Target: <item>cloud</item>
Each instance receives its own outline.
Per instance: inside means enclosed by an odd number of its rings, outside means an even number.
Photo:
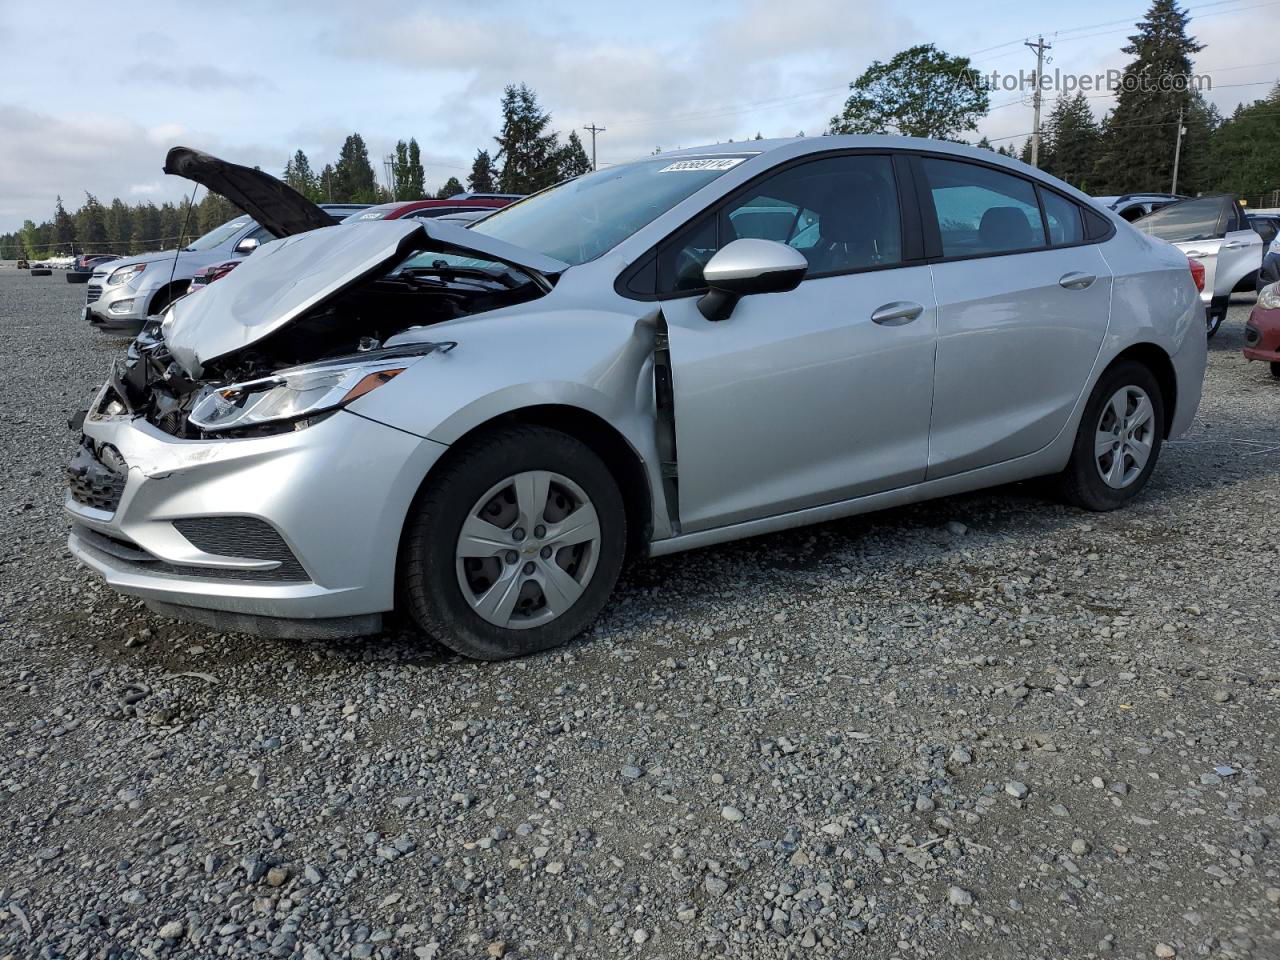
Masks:
[[[126,84],[159,85],[201,92],[224,90],[244,91],[249,90],[275,90],[275,84],[271,79],[258,72],[237,72],[206,64],[175,67],[168,66],[152,61],[140,61],[119,71],[120,80]]]

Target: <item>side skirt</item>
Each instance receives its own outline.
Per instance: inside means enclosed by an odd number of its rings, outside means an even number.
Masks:
[[[871,512],[892,507],[968,492],[1055,473],[1064,468],[1071,446],[1060,452],[1060,441],[1025,457],[909,486],[852,499],[716,528],[679,535],[650,543],[648,556],[656,557]]]

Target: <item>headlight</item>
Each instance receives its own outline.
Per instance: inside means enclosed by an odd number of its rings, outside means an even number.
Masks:
[[[1260,308],[1268,310],[1280,309],[1280,283],[1272,283],[1263,287],[1258,296],[1257,304]]]
[[[141,263],[122,267],[111,272],[107,279],[107,285],[117,285],[131,280],[142,273],[147,267],[147,263]]]
[[[281,371],[270,377],[214,389],[196,403],[189,417],[190,423],[207,433],[246,428],[273,422],[300,420],[340,407],[390,381],[420,357],[400,358],[360,361],[347,360],[328,364],[315,364]]]

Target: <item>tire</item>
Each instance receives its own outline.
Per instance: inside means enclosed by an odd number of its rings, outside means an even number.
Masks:
[[[1211,339],[1218,333],[1225,318],[1226,312],[1226,307],[1221,308],[1211,305],[1208,309],[1206,315],[1206,324],[1207,322],[1206,335],[1207,339]]]
[[[52,270],[48,268],[40,268],[31,268],[29,272],[30,276],[52,276]]]
[[[1270,364],[1270,369],[1271,375],[1275,378],[1280,379],[1280,361],[1272,361]]]
[[[589,627],[604,606],[621,571],[627,536],[625,510],[619,487],[607,467],[590,448],[569,435],[544,427],[520,426],[497,430],[455,452],[429,481],[411,511],[400,556],[399,585],[406,612],[423,631],[453,651],[473,659],[502,660],[563,645]],[[596,539],[584,544],[557,547],[554,532],[562,523],[572,537],[572,517],[590,522],[584,506],[594,509]],[[472,559],[462,558],[463,523],[474,524],[479,553]],[[525,508],[540,501],[545,514]],[[482,523],[482,512],[494,522]]]
[[[1135,361],[1121,361],[1107,370],[1095,386],[1086,406],[1067,467],[1059,477],[1060,491],[1067,501],[1086,510],[1101,512],[1117,509],[1135,497],[1145,486],[1159,458],[1165,427],[1163,396],[1158,382],[1148,367]],[[1121,395],[1121,391],[1127,391],[1126,398],[1136,417],[1138,396],[1144,393],[1150,404],[1149,416],[1134,428],[1131,439],[1127,431],[1127,420],[1121,423],[1119,432],[1114,431],[1117,418],[1113,400]],[[1097,452],[1101,433],[1112,433],[1121,445],[1118,473],[1109,468],[1116,468],[1117,450]],[[1138,468],[1137,458],[1145,446],[1147,450],[1145,462]],[[1104,468],[1111,475],[1112,483],[1103,477]]]

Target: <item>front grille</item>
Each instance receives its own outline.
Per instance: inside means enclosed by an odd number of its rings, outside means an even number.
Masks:
[[[286,582],[308,581],[307,577],[291,553],[292,569],[284,563],[279,567],[271,570],[245,570],[205,568],[169,563],[161,560],[124,537],[104,534],[81,524],[73,524],[73,533],[81,543],[98,552],[112,557],[117,565],[142,574],[180,579]],[[235,518],[214,518],[219,519],[239,519]]]
[[[71,496],[74,502],[113,514],[118,507],[126,484],[126,473],[122,470],[115,470],[103,463],[94,448],[91,440],[84,438],[82,444],[66,469]]]
[[[102,288],[100,284],[88,283],[86,291],[86,303],[92,303],[98,300],[102,293]]]
[[[174,526],[186,539],[203,552],[214,555],[249,559],[278,561],[281,565],[267,573],[277,580],[309,580],[302,566],[278,532],[271,525],[260,519],[248,517],[221,516],[181,519],[173,521]]]

